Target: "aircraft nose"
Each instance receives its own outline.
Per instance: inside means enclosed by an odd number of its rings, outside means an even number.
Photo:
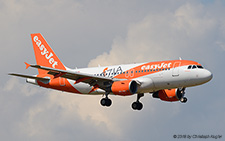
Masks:
[[[210,71],[206,70],[205,69],[203,76],[204,74],[204,77],[206,81],[210,81],[213,77],[213,75]]]

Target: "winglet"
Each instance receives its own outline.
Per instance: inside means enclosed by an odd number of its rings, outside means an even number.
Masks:
[[[24,62],[26,65],[26,69],[28,69],[31,65],[25,62]]]

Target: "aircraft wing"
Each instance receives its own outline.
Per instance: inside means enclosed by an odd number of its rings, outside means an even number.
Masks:
[[[26,78],[29,78],[38,80],[42,81],[46,81],[51,80],[49,78],[45,78],[33,76],[21,74],[11,73],[7,74],[10,75]]]
[[[113,81],[113,78],[108,77],[96,76],[89,74],[78,72],[73,71],[69,70],[64,70],[58,69],[47,67],[42,66],[38,65],[30,65],[30,67],[31,67],[44,70],[48,71],[48,75],[49,74],[54,76],[54,78],[61,77],[77,81],[75,83],[83,82],[88,83],[91,85],[96,85],[94,84],[98,81]]]

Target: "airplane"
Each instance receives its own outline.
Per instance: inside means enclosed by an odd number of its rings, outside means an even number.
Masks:
[[[130,64],[117,65],[111,66],[74,69],[67,68],[58,58],[42,35],[41,33],[33,33],[31,37],[36,60],[36,64],[31,65],[25,62],[27,70],[29,67],[38,69],[38,75],[29,75],[13,73],[8,73],[11,75],[26,78],[26,82],[44,87],[67,92],[79,94],[96,95],[105,95],[100,101],[100,105],[108,107],[111,106],[112,102],[108,95],[130,96],[136,94],[137,94],[137,98],[135,102],[133,102],[131,106],[133,110],[141,110],[144,105],[140,102],[140,98],[144,96],[145,93],[151,93],[153,98],[157,98],[163,101],[171,102],[178,101],[182,103],[186,103],[188,99],[184,96],[186,87],[191,87],[203,84],[211,80],[213,76],[210,71],[202,67],[202,65],[197,62],[188,60],[169,60],[165,61],[149,62]]]

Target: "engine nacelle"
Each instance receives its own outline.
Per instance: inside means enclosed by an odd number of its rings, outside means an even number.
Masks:
[[[112,84],[111,89],[112,93],[118,95],[124,95],[122,96],[134,94],[137,92],[137,82],[132,80],[125,80],[123,81],[116,81]]]
[[[178,89],[167,89],[163,90],[160,90],[154,93],[153,92],[153,96],[152,94],[153,98],[159,98],[164,101],[168,101],[172,102],[175,101],[179,101],[182,96],[181,91]]]

